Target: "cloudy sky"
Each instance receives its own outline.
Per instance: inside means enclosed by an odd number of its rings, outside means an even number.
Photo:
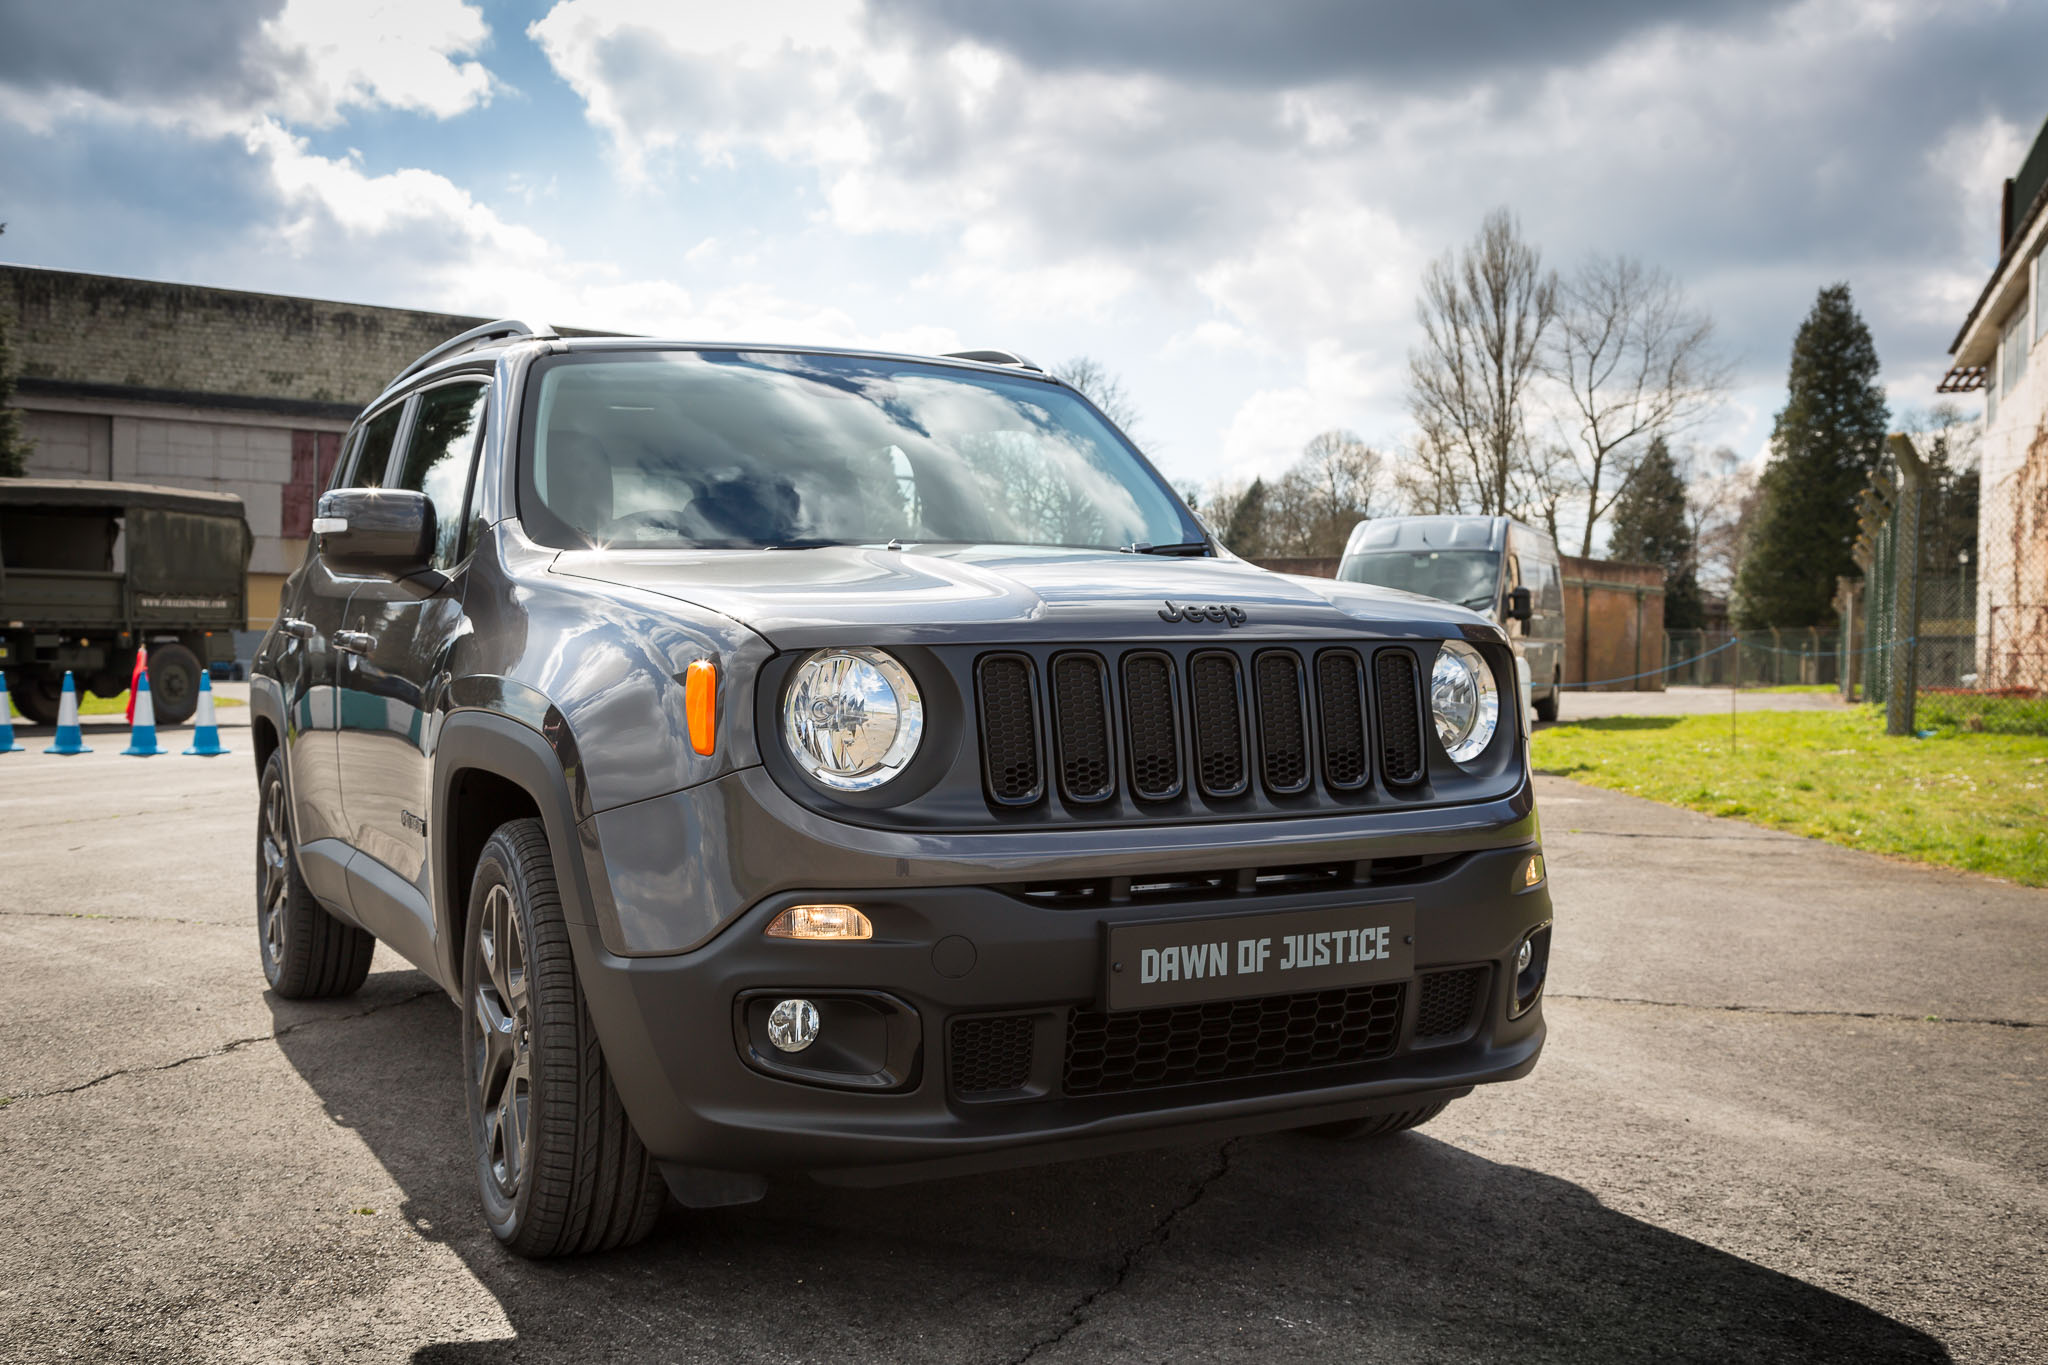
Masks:
[[[1342,424],[1392,448],[1404,438],[1403,380],[1420,269],[1504,203],[1561,268],[1596,250],[1630,252],[1673,272],[1716,317],[1740,382],[1704,440],[1759,452],[1779,401],[1790,336],[1820,285],[1846,278],[1874,330],[1895,406],[1925,405],[1953,334],[1995,259],[1996,197],[2048,112],[2048,4],[1733,0],[1444,0],[1383,4],[1354,0],[751,0],[561,0],[557,3],[0,0],[0,258],[16,263],[688,336],[873,344],[917,351],[1001,344],[1047,361],[1087,352],[1123,375],[1144,417],[1141,439],[1179,482],[1277,470],[1315,430]]]

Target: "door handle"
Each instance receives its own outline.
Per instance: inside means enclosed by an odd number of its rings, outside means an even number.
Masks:
[[[278,626],[286,635],[301,641],[309,639],[315,634],[315,627],[311,622],[295,618],[283,618]]]
[[[375,644],[375,637],[367,633],[358,631],[336,631],[331,638],[332,644],[336,650],[357,654],[368,653]]]

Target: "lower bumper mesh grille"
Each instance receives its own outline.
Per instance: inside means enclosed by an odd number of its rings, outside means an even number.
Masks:
[[[1415,1034],[1416,1040],[1438,1040],[1462,1035],[1470,1030],[1487,973],[1483,966],[1429,973],[1421,977]]]
[[[1022,1088],[1030,1079],[1036,1016],[1013,1016],[957,1019],[952,1022],[950,1056],[953,1091],[963,1095],[989,1094]]]
[[[1063,1086],[1068,1095],[1111,1093],[1309,1069],[1372,1060],[1392,1054],[1399,1037],[1406,982],[1121,1012],[1075,1010],[1068,1022]]]

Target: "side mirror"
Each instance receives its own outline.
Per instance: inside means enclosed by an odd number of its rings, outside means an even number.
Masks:
[[[1531,620],[1533,613],[1532,597],[1529,588],[1525,586],[1516,586],[1510,590],[1508,617],[1512,619],[1526,624]]]
[[[369,488],[348,488],[329,491],[320,498],[312,525],[319,553],[336,568],[401,576],[426,568],[432,557],[436,533],[435,509],[423,492]]]

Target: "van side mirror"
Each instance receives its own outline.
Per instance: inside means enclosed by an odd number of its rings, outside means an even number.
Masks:
[[[1510,590],[1508,616],[1512,619],[1526,624],[1532,619],[1533,607],[1530,589],[1525,586],[1516,586]]]
[[[319,553],[336,568],[401,576],[426,568],[432,557],[436,534],[435,509],[425,494],[416,491],[369,488],[348,488],[329,491],[320,498],[312,525]]]

